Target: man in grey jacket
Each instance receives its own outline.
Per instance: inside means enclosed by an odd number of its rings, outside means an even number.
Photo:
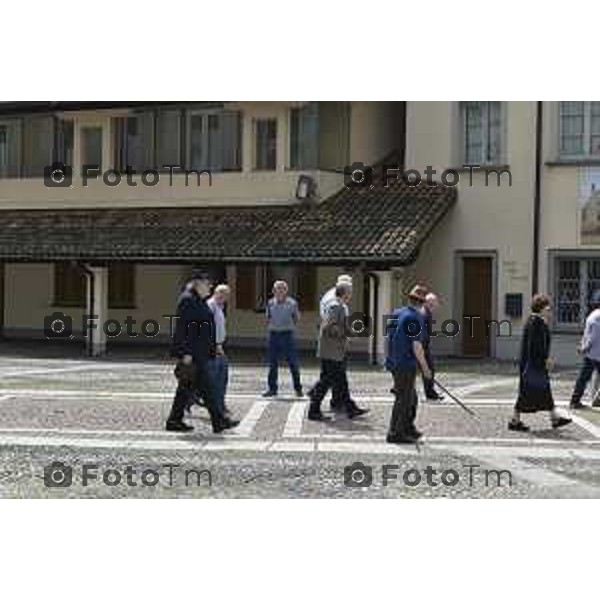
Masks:
[[[321,403],[327,391],[331,388],[333,394],[340,398],[344,399],[344,409],[349,419],[365,414],[369,410],[358,407],[350,398],[346,370],[347,333],[346,328],[346,306],[352,296],[352,286],[347,283],[341,283],[336,286],[336,300],[329,303],[325,317],[321,323],[318,345],[317,355],[321,360],[321,368],[320,379],[310,391],[308,395],[310,400],[308,419],[316,421],[325,421],[330,419],[321,412]]]
[[[582,409],[584,406],[581,400],[594,371],[600,375],[600,290],[595,290],[592,294],[590,301],[592,310],[586,320],[580,350],[584,360],[572,394],[570,405],[570,409]],[[600,406],[598,399],[594,399],[593,406]]]

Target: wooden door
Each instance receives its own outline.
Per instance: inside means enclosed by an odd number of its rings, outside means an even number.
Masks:
[[[462,352],[464,356],[485,357],[490,355],[490,339],[488,323],[492,316],[492,257],[463,257],[463,318],[461,322],[462,340]],[[476,317],[478,318],[465,319],[465,317]]]

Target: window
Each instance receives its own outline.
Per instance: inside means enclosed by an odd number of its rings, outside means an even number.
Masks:
[[[81,268],[76,264],[67,261],[66,263],[56,263],[54,270],[54,305],[61,307],[69,307],[86,308],[86,293],[87,285],[86,276]],[[135,265],[131,263],[111,263],[109,267],[108,280],[108,305],[110,309],[129,308],[135,308]]]
[[[319,115],[317,103],[312,102],[305,106],[291,109],[290,114],[290,168],[295,169],[313,169],[318,168],[319,140]]]
[[[560,157],[600,157],[600,102],[560,102]]]
[[[593,292],[600,288],[600,258],[558,258],[556,266],[556,274],[555,291],[556,305],[555,316],[557,324],[581,327],[590,309],[589,300]]]
[[[61,307],[78,307],[82,308],[86,306],[86,277],[81,269],[77,264],[70,263],[56,263],[54,270],[54,305]]]
[[[55,120],[53,116],[49,115],[28,115],[23,122],[23,173],[26,178],[43,177],[45,167],[52,164],[55,148]]]
[[[82,149],[81,162],[82,166],[87,165],[94,166],[102,169],[103,160],[102,159],[102,134],[103,132],[102,127],[85,127],[81,129],[81,143]]]
[[[4,125],[0,125],[0,174],[8,169],[9,161],[9,146],[8,131],[8,127]]]
[[[260,170],[275,170],[277,165],[277,120],[273,118],[254,119],[255,149],[255,169]]]
[[[153,139],[154,117],[152,112],[146,112],[113,119],[113,126],[115,157],[115,168],[124,173],[128,168],[139,173],[154,166],[153,153]]]
[[[182,111],[173,109],[171,110],[161,110],[157,112],[155,134],[156,162],[159,169],[163,169],[166,165],[176,165],[183,166],[181,134],[182,130]]]
[[[109,264],[109,284],[108,297],[109,308],[119,309],[120,308],[126,308],[130,309],[135,308],[135,263],[118,262]]]
[[[72,120],[59,120],[56,133],[55,160],[69,166],[73,166],[74,132],[74,125]]]
[[[295,295],[301,311],[318,311],[317,292],[317,270],[315,266],[311,265],[302,265],[295,270]]]
[[[462,106],[464,131],[464,153],[465,161],[469,164],[498,164],[502,162],[502,102],[464,102]]]
[[[214,172],[227,171],[236,171],[241,169],[241,113],[233,111],[225,111],[217,113],[191,113],[189,119],[189,165],[192,170],[209,170]]]

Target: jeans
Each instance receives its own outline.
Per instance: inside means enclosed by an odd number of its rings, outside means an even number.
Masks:
[[[310,410],[316,412],[320,411],[320,406],[323,399],[328,390],[332,388],[332,398],[340,398],[340,405],[344,405],[349,409],[350,400],[345,361],[341,361],[322,359],[320,378],[308,394],[310,399]]]
[[[392,373],[394,384],[394,391],[396,398],[393,407],[388,433],[391,438],[398,438],[411,437],[415,431],[415,427],[414,423],[416,418],[418,401],[417,393],[415,389],[416,369],[410,369],[408,370],[394,370]]]
[[[223,413],[225,410],[225,400],[227,387],[228,383],[229,365],[227,357],[223,355],[218,355],[210,360],[208,365],[210,373],[212,377],[215,389],[216,397],[219,407]]]
[[[280,358],[284,357],[288,364],[292,376],[294,389],[297,391],[302,391],[297,353],[293,331],[272,331],[269,332],[268,347],[268,358],[269,364],[268,383],[268,387],[271,392],[277,392],[278,386],[278,366]]]
[[[185,364],[180,360],[176,366],[174,372],[178,384],[172,406],[168,421],[174,423],[182,422],[185,409],[189,402],[192,394],[196,390],[200,391],[210,415],[211,420],[213,427],[220,425],[224,419],[224,414],[220,407],[214,382],[207,362],[196,362],[189,364]]]
[[[591,359],[587,357],[584,357],[584,361],[581,367],[571,398],[571,402],[579,402],[583,396],[587,385],[591,378],[594,371],[599,372],[600,370],[600,362]]]

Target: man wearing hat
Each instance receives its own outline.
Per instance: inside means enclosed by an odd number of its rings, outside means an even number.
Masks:
[[[183,291],[178,300],[172,354],[177,360],[175,374],[178,384],[170,414],[166,424],[167,431],[188,432],[194,428],[183,422],[184,412],[195,390],[199,390],[209,412],[214,433],[237,426],[239,422],[226,418],[218,401],[216,390],[209,369],[209,362],[215,355],[216,348],[215,335],[215,323],[213,314],[206,302],[211,290],[211,277],[206,270],[194,269]]]
[[[387,443],[415,443],[422,434],[414,427],[417,411],[417,394],[415,388],[415,383],[418,366],[426,381],[432,377],[425,355],[422,342],[424,338],[426,326],[422,308],[426,300],[427,290],[424,286],[416,285],[409,294],[407,306],[394,311],[386,332],[388,336],[387,352],[385,364],[393,376],[395,401],[393,407],[387,438]]]
[[[583,355],[583,363],[573,391],[570,403],[571,409],[582,409],[584,406],[581,400],[594,371],[600,375],[600,290],[594,290],[590,299],[590,305],[592,310],[586,319],[583,336],[579,352]],[[594,398],[593,406],[600,406],[600,402]]]

